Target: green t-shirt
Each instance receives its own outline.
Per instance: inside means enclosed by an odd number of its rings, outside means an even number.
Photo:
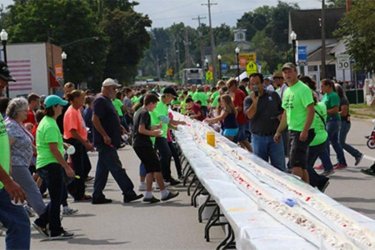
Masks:
[[[185,115],[186,113],[186,103],[184,99],[182,102],[181,100],[180,107],[180,113]]]
[[[131,99],[133,105],[139,103],[139,101],[141,97],[142,96],[137,97],[139,96],[133,96]]]
[[[211,102],[213,102],[213,101],[216,97],[220,95],[219,91],[216,91],[212,93],[210,97]]]
[[[170,103],[173,105],[179,105],[180,104],[180,100],[176,99],[175,99]]]
[[[122,117],[123,115],[123,113],[122,108],[123,104],[121,100],[116,98],[116,99],[113,100],[112,103],[115,108],[116,112],[117,112],[118,116]]]
[[[38,126],[36,136],[36,143],[37,153],[36,168],[39,169],[49,164],[54,163],[59,163],[55,157],[52,153],[49,147],[49,143],[57,143],[58,150],[62,155],[64,154],[63,139],[59,129],[57,125],[56,120],[49,116],[45,116],[41,121]]]
[[[323,143],[327,140],[328,136],[328,134],[325,127],[325,123],[327,118],[327,109],[324,103],[320,102],[314,106],[315,112],[313,122],[311,127],[313,128],[315,132],[315,136],[313,140],[310,144],[310,146],[315,146],[319,145]],[[320,116],[317,114],[319,112]],[[324,123],[322,120],[323,117]]]
[[[326,105],[327,109],[328,110],[335,107],[335,106],[340,107],[340,99],[337,93],[333,91],[330,93],[328,93],[324,94],[323,99],[322,97],[322,102]],[[337,113],[333,115],[328,115],[329,117],[333,117],[339,119],[340,119],[340,117],[339,113]]]
[[[302,131],[304,127],[306,121],[307,115],[307,106],[314,103],[313,98],[312,90],[306,85],[303,82],[299,81],[297,83],[290,87],[286,89],[283,96],[282,105],[283,109],[286,111],[288,128],[290,130],[298,131]]]
[[[208,98],[206,94],[203,92],[196,92],[193,96],[194,103],[195,102],[199,101],[201,102],[201,106],[207,106],[208,102]]]
[[[220,95],[217,95],[213,100],[211,105],[212,107],[217,108],[219,105],[219,101]]]
[[[4,120],[1,114],[0,115],[0,152],[1,150],[0,157],[0,164],[4,171],[9,174],[10,168],[10,148],[9,139]],[[2,182],[0,182],[0,188],[1,190],[4,186]]]
[[[162,116],[163,117],[168,117],[168,107],[161,99],[157,104],[155,108],[151,113],[150,111],[151,121],[151,126],[156,126],[160,124]],[[168,124],[169,123],[162,123],[162,137],[167,138]]]

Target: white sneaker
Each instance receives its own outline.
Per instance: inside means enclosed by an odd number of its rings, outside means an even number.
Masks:
[[[139,191],[146,191],[146,187],[147,189],[146,184],[147,183],[143,182],[141,183],[140,184],[138,190]]]
[[[31,207],[27,205],[24,205],[24,208],[27,213],[29,217],[35,217],[35,213]]]
[[[160,190],[159,186],[157,182],[154,182],[154,186],[153,184],[154,188],[155,191],[160,191]],[[170,183],[169,182],[165,182],[164,180],[164,186],[166,187],[170,186]]]
[[[61,213],[65,216],[67,216],[75,214],[78,212],[78,209],[74,209],[67,206],[68,207],[63,207],[63,212]]]

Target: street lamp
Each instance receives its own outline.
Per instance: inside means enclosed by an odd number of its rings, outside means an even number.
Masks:
[[[64,72],[64,60],[68,59],[67,58],[67,55],[65,51],[64,50],[61,54],[62,64],[63,77],[63,79],[65,75]]]
[[[218,58],[219,66],[219,79],[223,78],[222,77],[221,64],[221,60],[222,58],[220,54],[216,57]]]
[[[237,71],[238,81],[239,79],[240,72],[239,63],[239,56],[240,48],[238,47],[235,48],[236,58],[237,67]]]
[[[3,48],[4,61],[7,65],[7,55],[6,46],[8,38],[8,33],[4,30],[6,29],[2,29],[2,31],[0,33],[0,38],[2,42]],[[10,98],[9,97],[9,82],[8,85],[6,88],[6,97]]]
[[[209,69],[209,63],[208,65],[209,62],[207,58],[205,58],[206,71],[210,70]]]
[[[293,58],[293,62],[296,66],[297,62],[296,64],[296,45],[297,35],[293,30],[290,34],[290,38],[292,42],[292,48]]]
[[[64,50],[61,54],[61,56],[62,60],[66,60],[67,59],[67,55]]]

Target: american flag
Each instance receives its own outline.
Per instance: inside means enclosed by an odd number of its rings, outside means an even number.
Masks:
[[[31,60],[9,60],[8,63],[9,70],[11,75],[16,81],[17,82],[9,82],[9,90],[12,91],[27,91],[27,90],[31,91],[32,89],[31,67]]]

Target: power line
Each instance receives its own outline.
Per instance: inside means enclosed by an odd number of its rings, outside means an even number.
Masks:
[[[201,25],[201,20],[203,19],[207,19],[205,18],[207,17],[203,16],[198,15],[197,18],[192,18],[192,20],[198,20],[198,29]]]

